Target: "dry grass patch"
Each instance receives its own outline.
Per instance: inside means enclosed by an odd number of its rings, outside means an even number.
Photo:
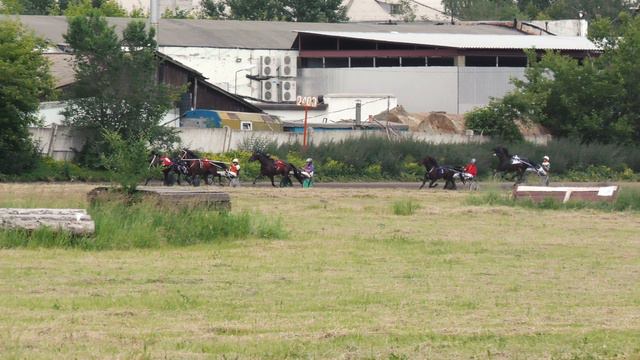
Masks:
[[[468,207],[463,201],[469,193],[437,191],[338,189],[272,189],[243,187],[230,190],[234,212],[254,211],[280,218],[290,234],[287,239],[251,239],[178,248],[121,251],[39,250],[0,250],[0,354],[18,358],[103,357],[233,358],[248,359],[320,358],[552,358],[562,359],[601,358],[637,358],[640,354],[640,245],[638,238],[640,215],[632,213],[604,213],[592,210],[548,211],[506,207]],[[411,215],[397,216],[390,209],[396,200],[409,200],[421,205]],[[72,192],[67,185],[59,191]],[[87,189],[78,185],[77,193]]]

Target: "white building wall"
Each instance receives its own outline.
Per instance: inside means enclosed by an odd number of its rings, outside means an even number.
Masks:
[[[576,20],[544,20],[526,21],[529,23],[533,24],[554,34],[560,36],[575,36],[586,37],[588,33],[588,23],[585,19]],[[578,16],[578,13],[575,14]]]
[[[36,115],[42,122],[42,126],[48,127],[54,125],[62,125],[65,118],[61,113],[65,107],[65,102],[42,102]],[[179,124],[179,109],[175,108],[167,112],[159,124],[165,124],[166,126],[177,127]]]
[[[457,67],[428,67],[418,68],[412,67],[410,68],[350,68],[328,69],[302,69],[298,87],[299,92],[307,94],[340,93],[386,93],[391,94],[397,98],[397,102],[410,112],[444,111],[452,113],[457,113]]]
[[[501,97],[514,87],[510,82],[511,77],[522,78],[524,75],[524,68],[472,67],[413,67],[409,68],[351,68],[329,69],[300,69],[301,76],[298,80],[298,92],[305,94],[344,93],[389,93],[397,98],[397,104],[401,105],[409,112],[420,112],[443,111],[449,113],[463,113],[488,103],[491,97]]]
[[[49,126],[55,124],[61,125],[64,119],[64,117],[61,113],[62,110],[64,110],[65,102],[52,101],[50,102],[44,102],[40,103],[38,112],[37,116],[42,122],[44,126]]]
[[[450,113],[463,113],[479,106],[486,105],[492,97],[501,97],[513,88],[509,81],[512,77],[523,78],[524,68],[453,67],[340,68],[306,68],[297,70],[296,87],[296,95],[311,96],[338,94],[388,94],[397,98],[397,104],[403,106],[408,112],[419,112],[442,111]],[[178,47],[161,47],[160,51],[180,62],[200,72],[214,84],[230,92],[243,96],[260,99],[262,95],[261,81],[246,79],[246,74],[260,75],[261,56],[270,56],[282,59],[285,56],[297,57],[297,50],[263,50],[216,48]],[[277,111],[268,112],[287,120],[293,120],[300,117],[287,112]],[[324,117],[332,121],[338,120],[346,114],[336,114],[329,117],[314,111],[314,116],[318,115],[321,122]],[[381,112],[374,109],[367,109],[363,116]],[[339,103],[331,111],[342,108],[339,102],[344,100],[333,100]]]
[[[200,9],[200,0],[159,0],[159,4],[160,14],[164,13],[166,9],[175,10],[176,8],[181,10],[194,11]],[[125,10],[130,11],[134,9],[141,9],[148,14],[150,7],[150,0],[116,0]]]
[[[459,69],[459,103],[457,113],[465,113],[472,110],[477,107],[481,107],[487,105],[492,97],[499,98],[503,96],[508,92],[515,88],[511,82],[511,78],[524,79],[525,68],[495,67],[463,67]]]
[[[218,153],[234,150],[245,149],[248,143],[252,143],[256,139],[262,139],[275,142],[279,145],[299,143],[303,143],[303,134],[286,132],[270,132],[264,131],[256,132],[225,129],[197,128],[181,128],[178,134],[181,139],[181,145],[199,151]],[[33,139],[38,142],[41,152],[52,157],[57,160],[72,160],[75,155],[73,149],[81,150],[86,141],[86,136],[80,133],[71,131],[69,127],[50,127],[48,128],[29,128],[30,133]],[[338,142],[348,139],[366,137],[380,137],[387,138],[388,134],[383,131],[370,131],[355,130],[345,131],[314,131],[311,127],[308,137],[309,143],[317,145],[329,142]],[[458,134],[439,134],[403,132],[397,134],[402,138],[409,138],[434,144],[469,143],[480,143],[488,141],[489,137],[476,135],[470,136]],[[527,136],[525,140],[538,144],[545,144],[550,140],[550,136]]]
[[[356,102],[360,100],[361,106],[361,121],[366,122],[369,115],[375,115],[394,108],[398,105],[397,97],[381,94],[330,94],[324,96],[324,102],[328,105],[326,109],[321,110],[309,109],[307,119],[308,123],[334,123],[343,120],[353,121],[356,117]],[[270,115],[278,116],[281,120],[291,122],[304,122],[304,110],[267,110]]]
[[[202,73],[211,83],[228,91],[243,96],[247,96],[259,99],[261,95],[261,82],[245,78],[247,74],[260,75],[260,64],[262,56],[270,56],[282,59],[286,56],[297,58],[298,52],[294,50],[262,50],[218,48],[186,47],[159,47],[159,51],[184,64]],[[251,65],[255,68],[248,69]]]

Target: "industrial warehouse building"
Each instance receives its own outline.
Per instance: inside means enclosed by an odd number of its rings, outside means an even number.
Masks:
[[[159,52],[199,72],[213,85],[244,98],[268,113],[289,121],[302,120],[302,110],[294,103],[297,96],[318,96],[324,100],[319,108],[310,112],[310,122],[323,122],[354,118],[355,102],[361,102],[363,118],[401,104],[408,112],[427,112],[438,111],[459,114],[487,104],[492,97],[501,97],[512,88],[510,78],[522,78],[527,64],[524,50],[534,48],[539,52],[558,51],[580,59],[598,52],[598,48],[583,36],[556,36],[544,29],[525,23],[488,23],[458,24],[426,22],[404,23],[308,23],[161,19],[158,31]],[[55,44],[62,43],[67,26],[65,17],[21,16],[21,21]],[[108,20],[121,30],[132,19],[114,18]]]

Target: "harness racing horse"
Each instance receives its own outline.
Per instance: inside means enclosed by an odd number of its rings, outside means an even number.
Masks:
[[[465,180],[464,177],[459,175],[463,169],[450,166],[439,166],[436,160],[432,156],[428,156],[419,162],[425,167],[426,171],[422,184],[419,189],[423,188],[428,180],[430,179],[429,188],[437,187],[436,181],[443,178],[445,181],[444,189],[449,189],[456,190],[455,178],[457,174],[464,184]]]
[[[289,176],[292,172],[295,178],[299,181],[302,186],[304,178],[299,169],[298,169],[293,165],[281,160],[275,160],[269,156],[259,151],[254,151],[252,155],[249,159],[249,161],[260,161],[260,174],[254,179],[253,184],[255,185],[258,179],[264,176],[268,177],[271,181],[273,187],[276,187],[273,177],[277,175],[282,176],[283,184],[287,183],[292,184]]]
[[[505,147],[497,147],[493,149],[494,155],[499,159],[499,163],[495,170],[497,173],[501,173],[504,180],[507,174],[513,174],[509,180],[515,180],[514,186],[523,182],[527,171],[535,172],[538,176],[546,176],[546,172],[542,167],[542,166],[526,158],[522,158],[517,155],[510,155],[508,151]]]
[[[163,174],[163,183],[165,186],[169,186],[173,185],[174,181],[177,181],[178,185],[181,185],[181,176],[183,175],[187,176],[187,168],[185,163],[180,160],[176,158],[168,160],[163,161],[163,156],[156,152],[152,152],[150,156],[149,169],[153,167],[160,167]],[[151,176],[144,181],[146,186],[151,179]],[[175,173],[175,179],[172,177]]]
[[[228,168],[226,164],[222,162],[205,159],[201,159],[194,151],[184,148],[181,153],[180,160],[186,163],[187,171],[190,182],[193,186],[198,186],[200,181],[200,176],[204,177],[205,184],[210,185],[209,180],[209,176],[216,177],[218,178],[218,182],[222,187],[222,177],[227,175],[225,175]]]

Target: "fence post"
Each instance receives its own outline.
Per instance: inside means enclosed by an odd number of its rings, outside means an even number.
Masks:
[[[49,145],[47,152],[47,154],[49,157],[53,157],[54,147],[54,143],[55,143],[58,126],[56,123],[52,124],[52,128],[51,133]]]

